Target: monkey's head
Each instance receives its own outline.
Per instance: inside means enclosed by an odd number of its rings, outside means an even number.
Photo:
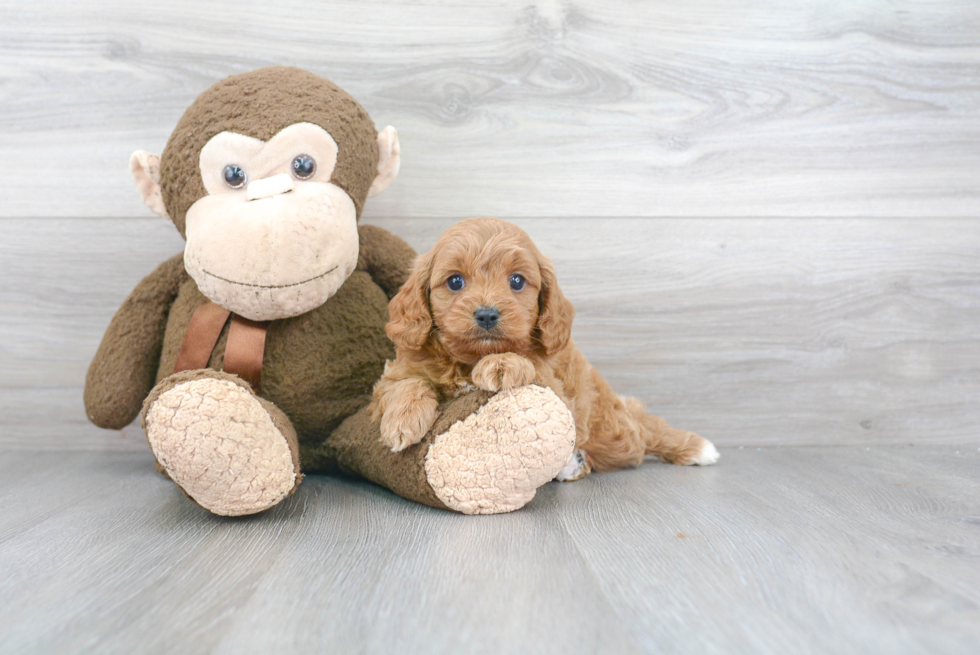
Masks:
[[[271,67],[227,78],[201,94],[181,118],[160,157],[140,150],[131,156],[130,167],[143,200],[153,211],[171,220],[186,240],[184,266],[206,298],[251,320],[269,320],[299,315],[318,307],[336,292],[355,268],[359,249],[357,223],[366,197],[382,192],[397,174],[400,162],[397,132],[390,126],[378,133],[368,114],[353,98],[328,80],[295,68]]]

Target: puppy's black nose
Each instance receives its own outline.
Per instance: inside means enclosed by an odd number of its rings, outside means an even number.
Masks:
[[[490,307],[479,307],[474,313],[475,319],[482,329],[488,330],[492,329],[497,324],[500,314],[496,308]]]

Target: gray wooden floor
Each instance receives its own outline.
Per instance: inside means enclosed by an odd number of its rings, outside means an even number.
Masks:
[[[581,482],[547,485],[525,510],[504,516],[467,517],[414,504],[364,482],[312,475],[286,503],[259,517],[226,520],[205,514],[153,470],[147,453],[4,453],[0,459],[0,632],[2,653],[759,653],[980,653],[980,450],[951,447],[839,447],[723,448],[720,466],[701,470],[650,463],[637,470],[593,476]]]

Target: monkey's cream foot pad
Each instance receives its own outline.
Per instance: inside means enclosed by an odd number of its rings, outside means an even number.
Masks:
[[[568,461],[574,449],[575,429],[572,415],[565,405],[550,389],[532,385],[498,393],[476,412],[436,437],[426,454],[425,467],[428,482],[441,501],[450,508],[466,514],[493,514],[517,510],[529,502],[539,487],[552,480]]]
[[[211,378],[201,378],[181,383],[162,393],[147,410],[145,421],[147,437],[154,455],[173,480],[198,504],[216,514],[230,516],[252,514],[272,507],[288,496],[296,485],[296,473],[287,441],[258,400],[250,391],[231,381]]]

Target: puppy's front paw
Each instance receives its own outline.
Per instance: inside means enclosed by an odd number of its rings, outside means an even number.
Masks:
[[[535,370],[533,364],[526,358],[513,353],[501,353],[488,355],[481,358],[474,368],[472,374],[473,383],[478,387],[487,391],[494,392],[524,386],[531,383],[535,377]]]
[[[412,405],[387,409],[382,416],[380,428],[382,441],[394,452],[399,452],[419,442],[431,428],[437,417],[438,404],[435,398],[418,398]]]

